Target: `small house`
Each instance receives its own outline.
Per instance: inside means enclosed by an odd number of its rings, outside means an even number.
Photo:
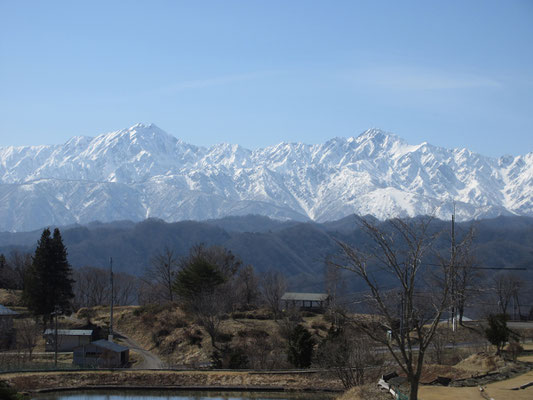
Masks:
[[[307,293],[287,292],[282,296],[281,300],[285,309],[293,307],[298,307],[302,310],[306,310],[321,311],[325,309],[329,303],[329,295],[325,293]]]
[[[0,304],[0,349],[5,349],[10,347],[14,339],[13,318],[20,314]]]
[[[58,340],[57,350],[61,352],[71,352],[77,347],[91,342],[93,332],[92,330],[70,329],[57,329],[57,342]],[[44,331],[45,345],[45,351],[55,351],[55,329],[48,329]]]
[[[74,349],[73,358],[73,363],[81,367],[119,368],[127,366],[129,362],[129,348],[107,340],[103,339],[76,348]]]

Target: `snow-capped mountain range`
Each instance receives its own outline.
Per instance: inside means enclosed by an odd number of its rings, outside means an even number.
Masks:
[[[354,138],[334,138],[322,144],[284,143],[252,151],[236,145],[220,144],[207,148],[187,144],[153,125],[137,124],[130,128],[93,137],[74,137],[65,144],[18,147],[0,147],[0,231],[19,231],[30,230],[49,225],[62,225],[94,221],[131,220],[136,221],[151,217],[172,221],[188,219],[202,220],[230,215],[260,214],[275,218],[322,221],[338,219],[351,214],[370,214],[382,219],[394,216],[409,216],[431,214],[449,220],[455,203],[457,218],[461,220],[509,214],[533,216],[533,152],[520,156],[506,156],[497,159],[480,155],[465,149],[446,149],[426,143],[411,145],[394,135],[373,128]]]

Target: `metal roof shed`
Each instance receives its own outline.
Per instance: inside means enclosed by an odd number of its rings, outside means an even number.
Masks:
[[[290,292],[286,292],[281,299],[283,303],[285,308],[294,307],[300,307],[300,309],[307,309],[320,310],[327,306],[329,302],[329,295],[325,293],[310,293]]]
[[[74,351],[73,363],[82,367],[93,367],[116,368],[128,366],[129,358],[129,348],[107,340],[102,339],[83,346],[77,347]]]
[[[58,351],[65,352],[73,351],[77,347],[91,342],[93,332],[92,330],[70,329],[57,329]],[[46,329],[44,333],[45,343],[45,351],[55,351],[55,329]]]

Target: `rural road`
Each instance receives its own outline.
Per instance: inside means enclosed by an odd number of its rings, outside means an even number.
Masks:
[[[142,356],[143,357],[143,361],[136,365],[133,369],[163,369],[163,363],[159,357],[151,352],[143,348],[136,342],[132,339],[120,332],[115,331],[119,336],[120,334],[123,344],[125,345]]]

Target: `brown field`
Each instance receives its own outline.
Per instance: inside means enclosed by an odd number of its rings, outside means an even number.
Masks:
[[[0,375],[0,378],[8,382],[20,391],[35,391],[44,389],[63,388],[73,388],[116,386],[141,387],[226,387],[282,388],[294,390],[314,389],[319,390],[341,390],[340,385],[318,373],[260,373],[229,371],[140,371],[130,370],[132,371],[96,371],[74,372],[42,372],[7,374]]]

